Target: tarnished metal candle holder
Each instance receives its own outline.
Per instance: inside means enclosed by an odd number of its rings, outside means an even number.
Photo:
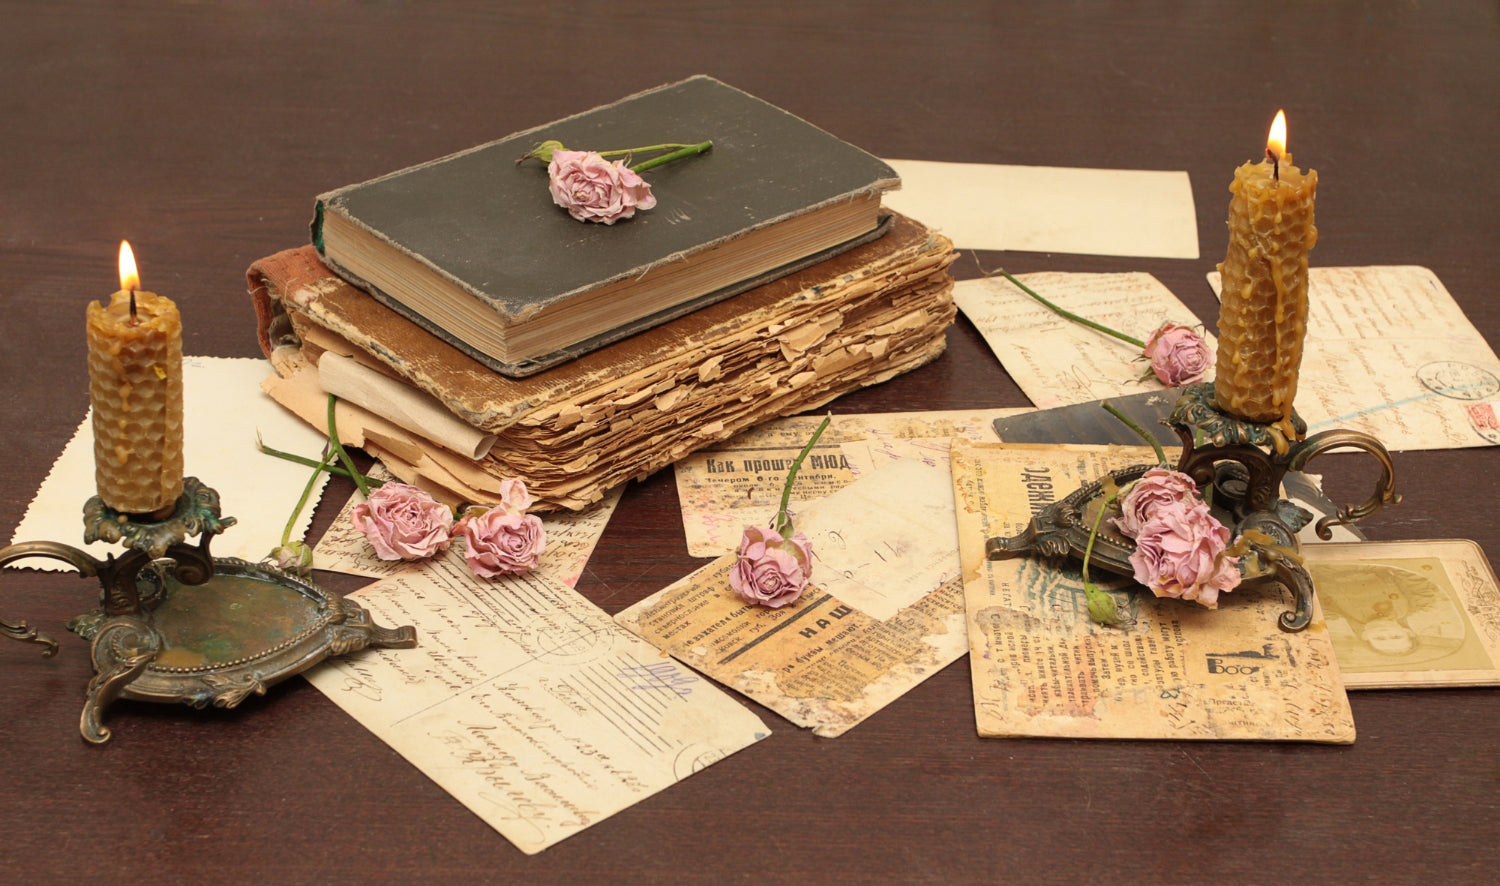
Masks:
[[[1394,468],[1386,448],[1371,435],[1347,430],[1331,430],[1305,437],[1306,423],[1293,413],[1291,440],[1274,424],[1253,423],[1225,414],[1216,407],[1213,382],[1187,387],[1164,424],[1172,428],[1184,444],[1176,469],[1192,477],[1200,489],[1212,489],[1212,511],[1233,533],[1244,587],[1278,584],[1293,597],[1294,608],[1280,615],[1278,624],[1286,631],[1303,630],[1312,619],[1313,583],[1300,559],[1297,533],[1311,520],[1312,514],[1280,496],[1281,483],[1288,471],[1302,471],[1315,456],[1336,449],[1355,449],[1374,455],[1382,470],[1371,499],[1319,520],[1314,531],[1327,541],[1333,525],[1352,524],[1401,499],[1394,489]],[[1011,537],[987,539],[987,557],[996,560],[1029,555],[1083,559],[1092,528],[1099,526],[1089,563],[1110,572],[1131,577],[1134,572],[1128,558],[1134,551],[1134,541],[1097,518],[1113,491],[1145,474],[1153,465],[1137,465],[1114,471],[1041,510],[1021,533]]]
[[[82,577],[97,577],[101,586],[100,607],[69,622],[68,627],[90,642],[95,675],[89,684],[80,721],[82,737],[93,743],[107,742],[112,732],[101,723],[104,710],[118,698],[232,708],[251,696],[326,659],[372,646],[406,648],[417,645],[414,627],[387,629],[374,624],[364,607],[268,564],[210,556],[210,539],[236,523],[233,517],[221,517],[218,493],[189,476],[171,514],[163,519],[118,513],[93,496],[84,506],[85,544],[98,540],[122,543],[128,551],[117,559],[112,553],[102,561],[76,547],[52,541],[24,542],[0,549],[0,567],[27,557],[51,558],[73,565]],[[43,656],[55,655],[57,642],[27,626],[0,621],[0,634],[44,646]],[[185,542],[192,536],[202,536],[196,546]]]

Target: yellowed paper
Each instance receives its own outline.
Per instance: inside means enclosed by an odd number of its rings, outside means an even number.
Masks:
[[[776,610],[749,605],[735,594],[727,581],[735,556],[728,554],[616,616],[617,622],[694,668],[739,691],[820,736],[836,738],[962,655],[966,647],[948,471],[908,459],[884,468],[807,507],[796,519],[796,528],[808,534],[814,547],[813,582],[799,602]]]
[[[336,403],[336,422],[343,445],[363,449],[381,460],[394,471],[446,503],[457,504],[497,500],[499,478],[471,468],[478,463],[452,453],[357,405],[341,399]],[[313,367],[300,367],[287,376],[271,375],[261,381],[261,387],[273,398],[313,427],[327,427],[327,395],[318,384],[318,372]]]
[[[1500,685],[1500,593],[1494,572],[1479,546],[1471,541],[1454,539],[1304,546],[1304,559],[1315,583],[1346,685],[1351,689],[1380,688]]]
[[[1318,611],[1306,630],[1290,634],[1279,629],[1276,617],[1291,607],[1291,599],[1275,590],[1239,588],[1222,596],[1215,611],[1181,600],[1157,598],[1128,579],[1092,569],[1091,578],[1126,607],[1135,624],[1120,629],[1096,625],[1088,616],[1078,563],[1032,557],[987,561],[984,542],[992,536],[1011,536],[1022,530],[1034,512],[1112,469],[1151,460],[1149,450],[1119,447],[1024,447],[954,441],[953,465],[977,727],[980,735],[1134,739],[1285,740],[1348,743],[1355,739],[1354,723],[1327,627]]]
[[[884,204],[940,230],[961,249],[1003,250],[1196,259],[1199,255],[1195,208],[1188,174],[1184,171],[1119,170],[901,160],[888,161],[902,178],[902,189],[883,195]]]
[[[1313,433],[1339,427],[1376,436],[1389,450],[1462,448],[1500,444],[1500,360],[1433,272],[1413,265],[1368,267],[1312,268],[1309,274],[1309,321],[1295,405]],[[1208,279],[1217,294],[1221,284],[1215,272]]]
[[[1001,276],[957,282],[954,301],[977,327],[1002,364],[1029,399],[1041,409],[1163,389],[1136,346],[1056,314]],[[1188,327],[1202,324],[1173,293],[1151,275],[1139,272],[1098,274],[1045,272],[1017,276],[1029,287],[1063,309],[1143,341],[1166,321]],[[1211,347],[1216,343],[1212,335],[1204,334]]]
[[[608,616],[577,593],[539,573],[492,582],[473,578],[458,556],[450,553],[421,569],[390,577],[353,595],[382,624],[416,626],[420,647],[409,650],[370,650],[323,664],[306,675],[311,683],[524,852],[533,854],[647,797],[769,734],[763,723],[736,700],[611,622]]]
[[[779,503],[787,471],[823,418],[816,415],[770,421],[731,439],[691,454],[676,463],[674,469],[689,553],[693,556],[714,557],[736,548],[745,526],[769,526]],[[806,503],[830,494],[881,467],[906,459],[946,469],[950,439],[956,436],[977,440],[994,440],[993,419],[1027,410],[991,409],[986,410],[846,415],[836,415],[800,470],[793,488],[790,510],[798,514]]]
[[[538,570],[570,587],[574,587],[618,503],[623,490],[614,490],[601,501],[580,512],[563,512],[540,515],[546,534],[546,548],[539,561]],[[314,549],[314,568],[375,578],[383,578],[406,570],[414,565],[405,561],[380,560],[366,538],[352,524],[349,513],[363,497],[356,491],[346,502]],[[372,475],[385,479],[391,476],[378,466]]]
[[[321,450],[324,438],[259,392],[258,384],[269,368],[265,359],[184,357],[184,456],[186,473],[219,492],[222,514],[236,518],[237,523],[212,540],[213,554],[258,562],[280,544],[282,532],[311,472],[307,467],[261,454],[255,449],[258,434],[272,448],[313,456]],[[102,542],[83,545],[82,505],[96,494],[91,417],[85,416],[28,508],[11,541],[53,540],[77,546],[102,559],[122,548]],[[293,538],[302,538],[327,477],[322,478],[293,529]],[[15,566],[55,571],[71,568],[53,559],[28,558]]]
[[[414,434],[469,459],[482,459],[494,444],[497,436],[482,432],[458,419],[432,396],[362,365],[351,357],[325,351],[318,360],[317,374],[320,387],[326,392],[356,404]]]

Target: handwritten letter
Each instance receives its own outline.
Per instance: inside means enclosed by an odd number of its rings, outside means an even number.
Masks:
[[[474,579],[453,552],[425,567],[378,582],[354,596],[382,623],[416,625],[421,646],[412,650],[371,650],[323,665],[306,675],[310,682],[527,854],[536,853],[766,736],[770,731],[740,703],[613,623],[605,613],[557,581],[537,573],[495,582]]]

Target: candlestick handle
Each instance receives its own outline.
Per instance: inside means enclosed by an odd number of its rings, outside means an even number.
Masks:
[[[44,647],[41,655],[45,658],[49,658],[55,655],[59,648],[57,642],[48,635],[39,632],[29,627],[25,621],[12,623],[0,617],[0,634],[19,641],[36,643]]]
[[[83,578],[97,576],[104,564],[81,549],[61,543],[46,541],[16,543],[0,550],[0,568],[14,561],[30,557],[42,557],[63,561],[75,567]],[[24,621],[12,623],[0,618],[0,634],[24,642],[32,642],[44,646],[43,657],[52,657],[58,650],[58,643],[49,636],[29,627]]]
[[[1371,497],[1359,505],[1339,507],[1335,515],[1323,517],[1317,522],[1315,530],[1319,538],[1327,540],[1332,538],[1331,527],[1337,525],[1348,525],[1363,519],[1388,504],[1398,504],[1402,498],[1394,489],[1394,467],[1389,453],[1379,440],[1367,434],[1351,430],[1337,429],[1318,433],[1305,439],[1292,450],[1288,464],[1289,470],[1302,471],[1310,460],[1320,454],[1335,449],[1354,449],[1366,452],[1375,457],[1381,466],[1381,474]]]

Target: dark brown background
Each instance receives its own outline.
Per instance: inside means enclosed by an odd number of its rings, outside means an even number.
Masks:
[[[257,355],[242,272],[252,259],[304,241],[313,195],[695,73],[709,73],[776,103],[883,157],[1190,171],[1203,254],[1197,262],[987,253],[1014,270],[1148,270],[1205,319],[1217,314],[1203,276],[1223,253],[1230,171],[1257,153],[1276,107],[1288,108],[1294,156],[1320,172],[1318,265],[1413,263],[1432,267],[1491,342],[1500,342],[1500,309],[1495,298],[1500,75],[1500,15],[1494,2],[1160,3],[662,2],[652,3],[0,3],[0,367],[8,400],[0,475],[0,537],[7,537],[86,408],[83,305],[114,290],[116,242],[130,238],[150,287],[179,301],[189,354]],[[958,662],[839,740],[819,740],[762,710],[774,737],[538,855],[524,856],[299,679],[229,712],[122,703],[109,713],[115,741],[95,748],[80,741],[76,720],[90,668],[85,645],[61,624],[92,603],[95,588],[71,575],[8,572],[0,577],[0,612],[58,634],[63,653],[42,661],[31,647],[0,641],[0,877],[62,882],[93,873],[118,881],[322,882],[347,879],[554,882],[891,881],[1488,882],[1500,857],[1500,696],[1492,690],[1362,692],[1352,698],[1360,738],[1352,747],[976,739],[966,662]],[[1376,539],[1466,536],[1500,552],[1491,504],[1500,451],[1475,449],[1397,455],[1404,504],[1364,524]],[[612,613],[689,572],[670,473],[631,486],[579,589]],[[837,413],[1019,406],[1026,401],[962,317],[939,363],[834,404]],[[1329,456],[1331,483],[1364,497],[1358,456]],[[325,583],[346,592],[360,582],[335,575]]]

